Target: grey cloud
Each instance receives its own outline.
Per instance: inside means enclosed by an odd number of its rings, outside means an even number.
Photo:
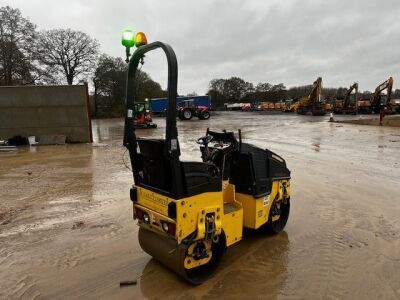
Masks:
[[[161,40],[170,43],[177,53],[180,71],[179,93],[195,91],[201,93],[206,92],[210,80],[217,77],[239,76],[255,84],[259,82],[284,83],[288,86],[311,84],[317,76],[322,76],[325,86],[346,86],[357,80],[362,90],[372,90],[379,83],[391,76],[400,81],[400,65],[398,52],[400,42],[397,38],[400,28],[400,2],[395,0],[383,1],[260,1],[256,0],[248,1],[162,1],[148,0],[126,1],[60,1],[40,0],[32,1],[14,0],[0,2],[18,8],[42,29],[53,27],[70,27],[85,31],[98,39],[102,45],[102,51],[115,56],[124,55],[119,40],[121,30],[127,27],[146,32],[150,41]],[[143,68],[156,80],[166,86],[166,66],[161,52],[149,55]]]

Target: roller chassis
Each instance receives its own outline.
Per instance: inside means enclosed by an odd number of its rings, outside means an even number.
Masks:
[[[137,49],[130,60],[128,74],[127,101],[127,112],[125,122],[124,144],[129,150],[135,184],[131,188],[130,196],[133,203],[133,215],[139,226],[139,242],[143,250],[193,284],[200,284],[209,278],[217,267],[227,247],[239,242],[243,237],[243,227],[274,233],[280,232],[286,224],[290,208],[290,173],[283,158],[268,150],[242,143],[240,130],[238,141],[232,132],[214,132],[207,130],[206,135],[198,140],[203,162],[185,162],[179,160],[180,152],[176,124],[176,100],[177,66],[175,54],[170,46],[156,42]],[[166,53],[169,68],[168,93],[169,104],[167,114],[166,139],[153,139],[136,137],[131,116],[135,98],[133,91],[135,75],[139,62],[146,52],[160,48]]]

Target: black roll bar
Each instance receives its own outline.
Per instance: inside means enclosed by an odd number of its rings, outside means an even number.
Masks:
[[[135,82],[138,66],[141,60],[147,52],[161,48],[164,52],[166,56],[168,65],[168,103],[166,123],[166,154],[171,161],[171,164],[178,167],[180,152],[176,122],[176,104],[177,90],[178,68],[176,56],[171,46],[170,45],[157,41],[137,48],[130,59],[128,67],[125,121],[124,136],[123,145],[128,149],[130,156],[134,179],[136,183],[138,178],[138,173],[134,167],[138,165],[137,140],[134,125],[135,100],[136,80]]]

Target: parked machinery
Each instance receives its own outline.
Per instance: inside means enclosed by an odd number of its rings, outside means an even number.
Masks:
[[[315,116],[318,115],[326,115],[325,102],[322,95],[322,78],[318,77],[316,81],[313,84],[312,90],[308,96],[302,97],[299,101],[299,105],[297,109],[297,113],[300,114],[305,114],[310,113]]]
[[[296,112],[299,106],[299,100],[295,99],[296,100],[291,100],[287,101],[285,106],[283,107],[283,111],[286,112]]]
[[[369,99],[367,99],[363,98],[365,99],[360,99],[358,102],[358,106],[357,113],[362,114],[371,114],[372,112],[371,107],[371,103]]]
[[[373,95],[370,104],[372,113],[379,113],[382,109],[384,110],[386,114],[394,113],[391,100],[392,100],[392,96],[393,78],[389,76],[389,79],[377,86]],[[385,90],[388,92],[385,94],[381,93]]]
[[[148,101],[144,102],[139,102],[135,103],[134,118],[134,124],[135,128],[157,128],[157,124],[153,123],[151,108]]]
[[[260,105],[263,110],[271,110],[271,111],[275,109],[275,106],[273,102],[267,101],[264,101],[260,102]]]
[[[395,113],[392,97],[393,78],[389,76],[389,79],[377,86],[374,93],[370,99],[363,99],[359,101],[358,106],[358,113],[380,113],[381,109],[387,114]],[[388,90],[386,94],[382,94],[384,90]]]
[[[335,100],[331,99],[333,98],[327,97],[325,99],[325,108],[326,112],[330,112],[333,111],[334,106],[333,101]]]
[[[358,83],[354,83],[354,84],[350,86],[345,95],[343,100],[339,100],[337,98],[334,102],[334,113],[337,114],[357,114],[359,104]]]
[[[196,105],[194,101],[195,100],[184,100],[177,107],[179,119],[184,120],[189,120],[193,118],[191,117],[196,117],[201,120],[205,120],[209,119],[211,115],[207,106]]]

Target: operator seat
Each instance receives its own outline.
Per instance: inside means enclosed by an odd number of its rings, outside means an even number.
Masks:
[[[192,196],[206,192],[214,192],[223,190],[218,168],[214,165],[209,163],[189,161],[185,162],[179,161],[182,175],[181,178],[172,175],[171,159],[167,153],[167,147],[165,139],[138,138],[139,151],[138,156],[139,180],[136,184],[143,187],[176,199],[178,195],[174,195],[172,189],[174,179],[177,186],[183,186],[184,190],[184,194],[182,198]]]

